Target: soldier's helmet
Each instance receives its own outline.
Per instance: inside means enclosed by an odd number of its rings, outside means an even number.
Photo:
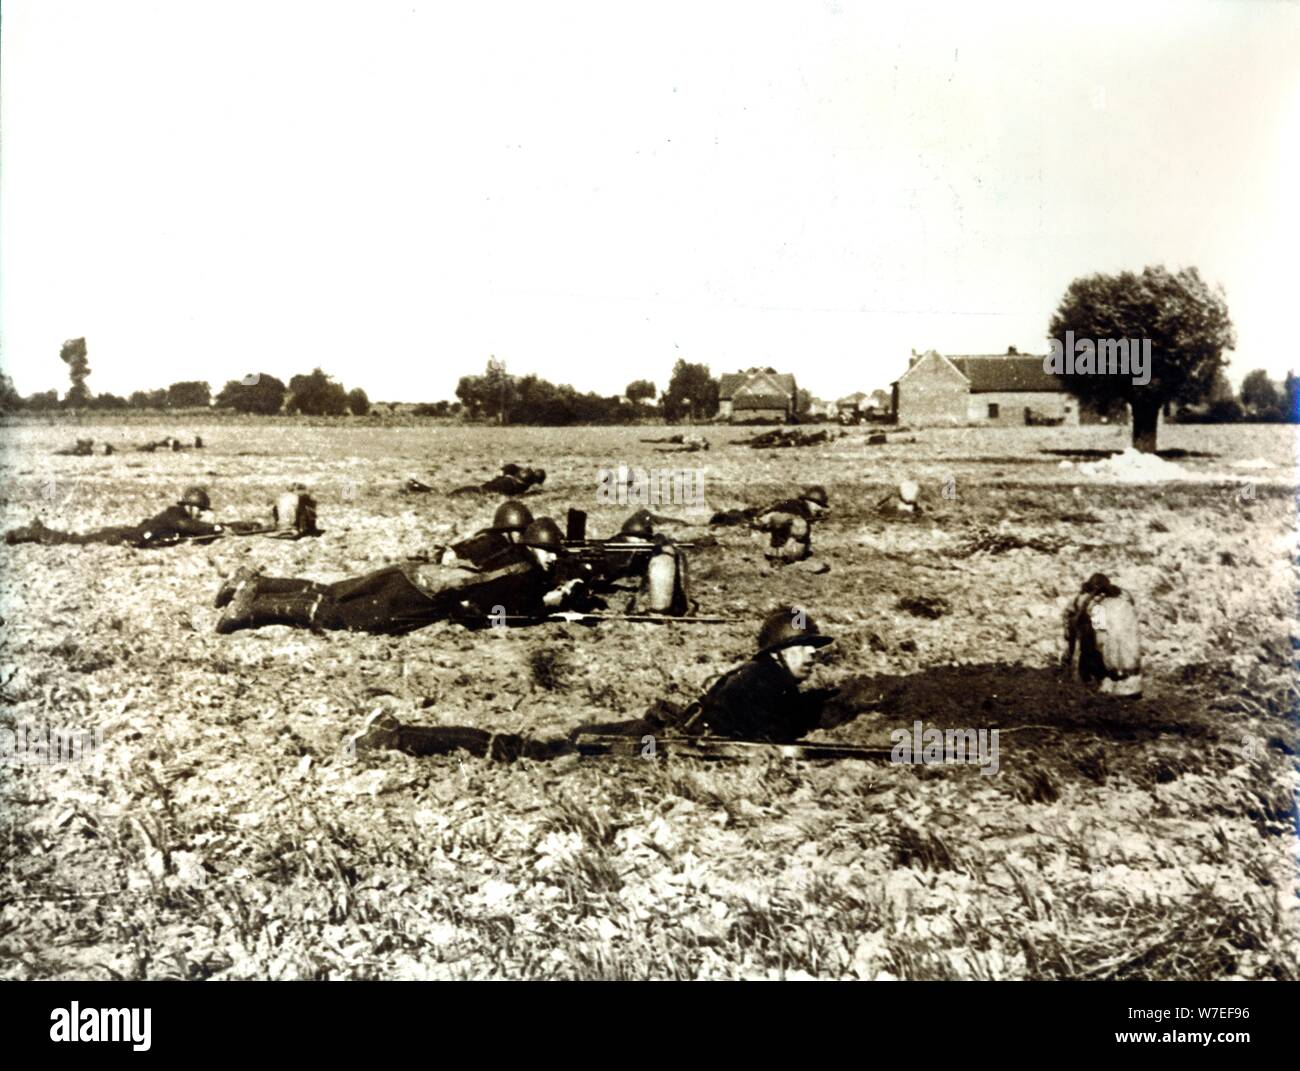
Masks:
[[[814,619],[800,608],[792,606],[782,606],[768,615],[759,631],[757,642],[759,655],[775,652],[788,647],[799,645],[822,647],[834,642],[832,637],[821,633]]]
[[[523,531],[533,522],[533,515],[526,505],[516,500],[508,500],[500,505],[495,512],[492,528],[500,530],[509,531]]]
[[[525,481],[532,485],[540,486],[544,484],[547,475],[545,470],[541,468],[529,468],[525,476]]]
[[[620,535],[639,537],[648,539],[653,537],[654,533],[652,518],[648,510],[642,509],[637,511],[627,518],[620,529]]]
[[[559,527],[553,519],[545,517],[532,520],[523,531],[521,542],[524,546],[535,547],[557,553],[563,550],[563,536]]]
[[[1116,597],[1121,594],[1121,589],[1114,585],[1104,573],[1093,573],[1082,586],[1081,592],[1090,595],[1103,595],[1107,597]]]
[[[180,499],[179,505],[192,506],[205,511],[212,509],[208,493],[203,487],[195,485],[187,488]]]
[[[811,485],[803,489],[801,497],[808,501],[815,503],[823,508],[829,508],[829,500],[827,492],[824,486],[820,485]]]

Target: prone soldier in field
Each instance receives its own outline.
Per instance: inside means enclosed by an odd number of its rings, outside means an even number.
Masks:
[[[554,566],[564,547],[559,527],[549,518],[539,518],[527,525],[518,546],[492,560],[489,568],[478,570],[407,561],[360,576],[328,584],[297,578],[273,578],[242,570],[218,591],[215,604],[225,608],[216,628],[220,634],[275,625],[322,630],[346,630],[395,635],[407,633],[441,620],[453,620],[472,628],[516,620],[541,620],[549,612],[570,608],[585,609],[591,598],[581,578],[557,583]]]
[[[545,469],[522,466],[512,463],[503,464],[499,475],[479,485],[470,485],[453,490],[448,494],[455,496],[474,494],[492,494],[516,497],[526,494],[534,487],[540,487],[545,482],[546,474]]]
[[[1080,680],[1104,694],[1135,698],[1142,695],[1141,652],[1138,619],[1132,595],[1112,584],[1106,574],[1094,573],[1082,586],[1080,592],[1065,609],[1063,616],[1066,650],[1061,662],[1065,669],[1077,673]]]
[[[835,688],[800,690],[815,669],[815,651],[833,642],[802,609],[785,605],[767,616],[758,634],[757,650],[752,658],[719,677],[697,700],[685,707],[663,700],[655,701],[642,718],[621,722],[585,724],[558,738],[535,738],[468,727],[403,725],[385,704],[377,707],[344,743],[345,752],[382,749],[398,750],[415,755],[444,754],[459,750],[510,762],[521,757],[544,760],[576,752],[580,736],[591,734],[642,738],[662,734],[667,738],[708,734],[726,739],[778,744],[796,741],[821,726],[823,708],[836,693]]]
[[[88,545],[93,544],[128,545],[140,548],[171,545],[188,538],[218,537],[226,531],[225,527],[211,521],[211,503],[207,491],[198,485],[187,488],[177,503],[136,525],[107,527],[85,533],[68,533],[49,528],[38,520],[27,526],[8,531],[5,535],[6,544],[37,543],[48,545]]]
[[[444,548],[438,548],[437,561],[444,566],[471,568],[479,570],[491,568],[493,563],[504,555],[508,556],[519,546],[523,533],[534,519],[527,506],[516,500],[507,500],[496,509],[491,526],[480,530],[467,538]]]
[[[77,445],[64,447],[60,450],[56,450],[55,454],[65,458],[90,458],[95,455],[95,439],[77,439]],[[107,458],[114,452],[112,443],[105,442],[100,444],[99,453]]]

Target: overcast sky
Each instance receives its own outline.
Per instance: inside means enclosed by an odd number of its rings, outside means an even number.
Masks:
[[[58,351],[65,338],[87,336],[93,391],[127,392],[193,378],[219,385],[250,370],[287,377],[317,365],[376,400],[442,399],[495,353],[510,369],[609,394],[644,376],[663,386],[678,357],[722,371],[770,363],[822,397],[888,385],[914,348],[952,353],[1043,351],[1048,320],[1071,279],[1086,272],[1193,265],[1224,289],[1239,338],[1231,378],[1259,366],[1280,377],[1300,356],[1285,323],[1296,302],[1300,131],[1300,5],[1285,3],[862,5],[846,0],[788,3],[453,3],[303,0],[4,0],[0,64],[0,362],[23,393],[68,385]]]

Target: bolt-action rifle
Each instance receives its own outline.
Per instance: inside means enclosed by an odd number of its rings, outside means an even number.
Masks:
[[[580,756],[606,756],[657,757],[664,755],[713,760],[760,758],[773,755],[804,760],[837,760],[890,761],[893,749],[889,747],[845,744],[795,743],[774,743],[742,741],[718,737],[691,737],[651,735],[653,747],[645,737],[580,732],[574,740]]]

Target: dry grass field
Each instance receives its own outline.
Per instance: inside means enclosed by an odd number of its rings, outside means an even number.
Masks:
[[[123,547],[0,546],[0,728],[48,724],[103,732],[94,763],[1,767],[0,975],[9,978],[1090,978],[1300,978],[1296,835],[1296,495],[1294,429],[1281,427],[1166,427],[1160,445],[1217,455],[1182,459],[1188,479],[1148,486],[1090,479],[1045,449],[1123,447],[1125,428],[914,431],[868,447],[861,428],[826,446],[762,452],[727,445],[742,429],[708,429],[709,453],[670,456],[638,441],[660,430],[323,427],[283,424],[0,426],[0,521],[83,528],[144,518],[196,481],[209,486],[218,518],[257,518],[289,483],[304,481],[320,501],[322,538],[293,543],[254,537],[143,552]],[[599,468],[704,466],[707,508],[663,508],[683,516],[781,497],[805,481],[827,484],[834,512],[814,530],[814,548],[830,572],[770,571],[749,532],[730,528],[691,561],[700,611],[735,618],[734,625],[566,624],[474,632],[443,623],[400,638],[269,629],[218,637],[212,599],[221,577],[242,564],[329,581],[373,569],[488,523],[496,500],[397,494],[407,475],[445,489],[486,478],[512,459],[548,470],[534,512],[588,509],[592,535],[608,535],[631,509],[596,501]],[[341,754],[340,741],[380,701],[407,720],[545,734],[639,714],[656,696],[683,699],[749,652],[763,611],[782,600],[804,605],[838,641],[813,680],[844,689],[822,740],[888,744],[893,727],[1002,728],[999,770],[758,757],[748,761],[564,758],[548,763]],[[1082,693],[1058,674],[1060,608],[1096,569],[1136,594],[1145,633],[1146,697],[1129,703]],[[170,434],[204,436],[201,452],[52,457],[79,434],[125,446]],[[921,482],[925,516],[902,521],[871,506],[904,476]],[[899,608],[905,599],[926,599],[933,617]]]

